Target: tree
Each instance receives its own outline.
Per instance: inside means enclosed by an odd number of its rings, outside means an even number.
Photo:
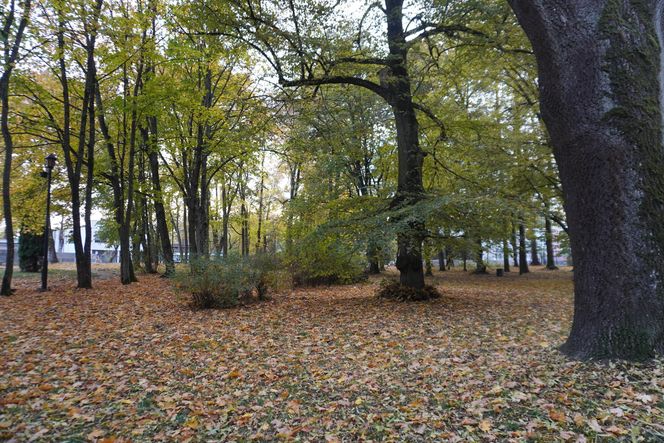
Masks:
[[[233,161],[244,160],[256,152],[265,124],[265,114],[260,101],[256,100],[251,76],[252,62],[246,55],[246,50],[229,45],[192,30],[209,27],[210,15],[203,4],[190,3],[174,10],[173,32],[166,54],[170,62],[167,66],[169,78],[177,79],[177,85],[162,87],[162,98],[165,108],[163,128],[165,147],[161,157],[170,177],[176,185],[184,199],[185,241],[190,258],[202,257],[208,258],[210,250],[209,233],[212,183]]]
[[[109,36],[113,51],[108,58],[112,61],[116,58],[122,60],[118,68],[114,63],[107,73],[97,72],[94,80],[96,112],[99,128],[104,142],[106,156],[99,159],[109,164],[100,175],[106,180],[112,191],[112,210],[119,239],[120,251],[120,279],[122,284],[128,284],[137,281],[131,254],[131,223],[135,208],[135,177],[139,124],[139,112],[138,97],[142,93],[147,41],[147,24],[142,13],[142,3],[138,2],[138,10],[130,10],[128,5],[122,4],[120,17],[110,19],[106,26],[110,29]],[[107,112],[111,122],[118,121],[117,137],[113,137],[111,133],[112,129],[107,121]],[[118,90],[122,91],[122,101],[116,100]],[[110,107],[106,106],[105,97],[109,97]]]
[[[664,213],[664,158],[662,154],[663,80],[661,75],[664,45],[662,22],[664,1],[578,0],[572,3],[552,0],[509,0],[533,46],[538,64],[542,116],[548,128],[563,187],[571,247],[575,265],[575,309],[571,332],[562,350],[573,358],[645,358],[664,351],[664,227],[660,214]]]
[[[250,0],[236,0],[231,3],[237,18],[230,31],[221,30],[207,33],[233,37],[242,40],[265,57],[277,74],[280,84],[286,87],[314,86],[333,84],[347,84],[364,88],[383,98],[391,108],[395,125],[398,151],[398,187],[390,208],[402,214],[399,221],[402,227],[397,234],[398,251],[396,265],[400,272],[401,285],[416,289],[424,288],[424,273],[422,261],[422,243],[426,235],[423,217],[413,211],[406,213],[405,209],[412,208],[424,199],[424,188],[422,178],[425,153],[420,146],[420,129],[416,110],[423,110],[429,118],[437,119],[420,104],[414,102],[408,55],[412,48],[435,35],[457,36],[461,34],[473,34],[472,30],[458,23],[441,20],[436,21],[426,14],[417,14],[410,28],[405,27],[404,0],[388,0],[371,3],[357,27],[357,39],[339,37],[330,41],[329,36],[316,27],[322,24],[330,25],[336,7],[320,2],[309,8],[312,15],[305,18],[299,16],[293,1],[288,2],[285,23],[280,23],[278,3],[266,5]],[[362,28],[364,20],[372,11],[381,11],[384,25],[382,36],[387,53],[383,53]],[[227,27],[227,11],[216,11]],[[380,69],[376,80],[374,73],[369,74],[366,67]],[[337,27],[343,30],[346,24]],[[308,29],[303,23],[311,24]]]
[[[93,201],[95,142],[96,138],[95,117],[96,74],[95,51],[103,0],[83,1],[79,2],[46,4],[42,11],[44,26],[40,31],[56,38],[45,38],[42,59],[55,64],[47,66],[60,85],[60,96],[39,84],[33,85],[30,98],[40,109],[46,122],[45,127],[61,146],[69,184],[78,288],[92,288],[91,258],[92,228],[91,218]],[[83,216],[84,226],[81,225],[81,203],[85,206]],[[78,127],[73,125],[78,115]],[[82,227],[85,231],[85,241],[82,234]]]
[[[14,235],[11,205],[11,194],[10,190],[12,165],[13,145],[12,135],[9,126],[9,97],[10,79],[18,58],[25,29],[28,23],[31,9],[31,1],[27,0],[21,5],[22,9],[20,18],[16,24],[16,0],[10,0],[9,4],[2,2],[2,28],[0,32],[0,41],[2,52],[2,67],[3,71],[0,77],[0,104],[1,108],[0,121],[0,128],[3,137],[5,153],[4,157],[2,187],[3,209],[5,221],[5,234],[7,245],[7,249],[5,267],[0,294],[6,296],[10,295],[12,291],[11,287],[14,262]]]

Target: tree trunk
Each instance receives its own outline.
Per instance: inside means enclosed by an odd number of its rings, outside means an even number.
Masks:
[[[406,39],[407,35],[404,29],[403,0],[385,0],[385,7],[381,8],[386,18],[388,55],[382,64],[386,66],[379,72],[380,84],[352,76],[333,76],[321,78],[305,78],[303,70],[301,80],[288,81],[283,78],[279,67],[280,83],[285,86],[315,86],[323,84],[354,84],[368,89],[384,98],[391,107],[394,117],[397,139],[398,165],[398,182],[397,191],[391,205],[391,209],[400,210],[413,207],[425,198],[422,177],[422,169],[424,154],[419,145],[419,126],[412,98],[411,81],[408,70],[408,52],[411,45]],[[397,241],[398,246],[396,266],[400,273],[400,284],[413,289],[422,289],[424,285],[424,272],[422,260],[422,242],[426,235],[424,219],[417,211],[401,211],[405,213],[397,221],[400,225]],[[288,229],[286,243],[288,253],[291,249],[290,229]],[[289,228],[292,221],[289,217],[287,227]],[[290,169],[292,182],[294,169]]]
[[[27,0],[23,5],[23,11],[14,36],[13,42],[10,43],[10,32],[14,24],[15,17],[15,2],[11,2],[8,10],[3,10],[3,22],[2,51],[4,55],[3,62],[3,72],[0,78],[0,103],[1,107],[0,122],[0,128],[3,137],[5,154],[4,158],[2,188],[3,208],[5,222],[6,252],[5,269],[0,290],[0,295],[7,296],[11,295],[12,291],[11,287],[13,272],[15,250],[13,224],[11,208],[11,194],[10,190],[12,165],[13,141],[9,127],[9,94],[10,78],[18,58],[19,52],[25,29],[28,23],[31,10],[31,1]]]
[[[120,279],[122,284],[129,284],[136,281],[131,258],[130,243],[130,228],[133,199],[133,175],[135,151],[131,147],[128,156],[128,165],[126,177],[121,177],[118,156],[106,122],[101,92],[97,86],[96,94],[97,114],[100,130],[105,142],[106,148],[110,163],[110,170],[107,175],[110,182],[113,195],[113,206],[115,222],[117,226],[120,245]],[[127,182],[126,187],[128,191],[125,196],[125,181]],[[125,210],[128,215],[125,217]]]
[[[515,268],[519,267],[518,252],[519,250],[517,246],[517,235],[515,226],[512,223],[512,234],[510,240],[511,244],[513,261],[513,265]]]
[[[418,132],[418,124],[412,104],[410,94],[410,81],[405,71],[399,78],[392,80],[401,83],[404,94],[392,107],[396,123],[399,163],[398,186],[397,195],[394,200],[393,207],[397,208],[414,205],[423,198],[422,169],[423,153],[419,147]],[[424,285],[424,272],[422,260],[422,243],[425,231],[424,220],[417,214],[409,214],[404,228],[398,233],[397,238],[398,249],[396,266],[400,273],[400,283],[405,286],[416,289],[422,289]]]
[[[65,53],[68,47],[65,37],[67,28],[66,15],[62,9],[58,9],[58,22],[57,37],[59,74],[59,80],[62,87],[62,104],[63,108],[61,141],[70,189],[73,227],[73,239],[76,259],[77,283],[78,288],[92,288],[91,253],[92,230],[91,226],[92,192],[94,165],[94,143],[95,139],[94,108],[96,86],[95,82],[96,70],[94,56],[98,19],[101,12],[102,0],[96,0],[92,16],[84,36],[86,43],[86,63],[84,87],[82,101],[80,105],[80,119],[78,141],[78,146],[75,152],[71,145],[71,111],[73,107],[70,101],[69,86]],[[86,238],[84,245],[81,230],[81,199],[80,190],[83,162],[86,158],[86,182],[84,198],[85,206],[84,217]],[[86,136],[86,128],[89,132]]]
[[[440,271],[442,272],[447,270],[446,267],[446,257],[445,250],[444,248],[440,250],[438,254],[439,270]]]
[[[451,271],[451,268],[455,266],[451,247],[446,247],[445,250],[445,254],[447,258],[446,263],[446,268]]]
[[[573,325],[563,351],[573,358],[613,358],[642,359],[664,352],[664,227],[661,217],[664,210],[662,123],[664,99],[664,31],[663,26],[664,0],[577,0],[573,3],[539,0],[509,0],[531,41],[538,61],[542,116],[549,130],[562,183],[575,271],[575,307]]]
[[[507,239],[503,239],[503,266],[504,272],[511,272],[510,265],[510,252],[509,245]]]
[[[92,223],[91,219],[92,207],[92,199],[94,180],[94,153],[96,133],[95,128],[95,96],[96,86],[95,82],[96,74],[96,67],[94,57],[96,34],[92,33],[90,37],[87,49],[88,57],[86,71],[86,91],[85,93],[88,97],[87,102],[84,100],[88,107],[88,129],[86,162],[86,182],[84,199],[85,207],[84,211],[85,237],[82,254],[79,258],[77,255],[77,275],[79,288],[92,288],[92,272],[91,268],[92,260],[92,253],[91,249],[92,241]],[[95,20],[96,24],[102,0],[98,0],[98,7]],[[83,136],[80,141],[82,147],[84,138]],[[81,133],[85,126],[83,124]]]
[[[186,203],[183,207],[183,221],[184,243],[184,254],[182,251],[180,256],[184,257],[184,262],[189,262],[189,238],[187,210],[187,206]]]
[[[140,240],[142,245],[144,266],[145,271],[149,274],[155,274],[157,271],[155,264],[154,249],[151,232],[151,220],[149,204],[146,194],[147,189],[146,170],[146,154],[149,149],[149,134],[147,128],[142,127],[136,128],[137,122],[132,114],[132,133],[138,129],[141,134],[141,139],[139,161],[138,175],[140,210],[137,215],[141,226],[140,231]]]
[[[377,275],[381,273],[381,269],[379,257],[379,250],[376,243],[373,239],[369,239],[367,245],[366,255],[369,266],[368,267],[368,273],[372,275]]]
[[[519,224],[519,271],[520,275],[530,272],[529,271],[527,260],[527,247],[526,232],[524,224],[521,221]]]
[[[546,268],[550,270],[557,270],[558,268],[555,263],[554,251],[553,244],[553,236],[551,219],[545,215],[545,225],[546,247]]]
[[[262,229],[263,216],[264,204],[264,175],[263,171],[264,163],[264,155],[262,158],[260,171],[261,177],[259,187],[259,204],[257,216],[257,229],[256,250],[256,254],[259,254],[261,251]]]
[[[150,166],[152,189],[154,194],[153,201],[157,226],[158,235],[160,240],[165,269],[164,276],[168,277],[173,275],[175,271],[173,255],[173,250],[170,238],[163,200],[163,195],[160,176],[159,175],[158,152],[158,130],[156,117],[148,117],[148,123],[151,136],[151,140],[148,157]]]
[[[173,213],[169,211],[173,228],[176,238],[177,238],[180,261],[184,258],[183,251],[183,246],[182,237],[180,229],[179,214],[179,205],[176,205],[176,212],[174,217]]]
[[[3,200],[3,209],[5,221],[6,253],[5,270],[0,291],[0,295],[9,296],[12,292],[11,286],[13,273],[15,250],[14,234],[11,207],[11,194],[10,189],[11,179],[12,161],[13,143],[11,133],[8,125],[9,103],[8,97],[9,79],[10,72],[5,71],[0,82],[0,96],[2,105],[1,126],[5,147],[2,194]]]
[[[485,262],[484,264],[483,255],[483,248],[481,239],[477,239],[476,258],[476,268],[474,272],[476,274],[487,274],[487,269]]]
[[[432,253],[432,248],[431,241],[432,240],[428,239],[423,242],[423,251],[425,266],[425,276],[433,276]]]
[[[536,266],[541,266],[541,262],[539,256],[536,234],[533,230],[533,237],[530,242],[531,261],[531,265]]]
[[[249,216],[244,198],[242,195],[242,200],[240,209],[241,221],[241,252],[242,256],[249,256],[249,241],[250,243],[249,234]]]
[[[48,250],[48,257],[49,263],[58,263],[59,261],[57,255],[55,246],[55,242],[52,229],[49,229]]]

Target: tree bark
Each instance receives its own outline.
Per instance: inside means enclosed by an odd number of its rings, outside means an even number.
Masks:
[[[444,248],[440,250],[438,254],[439,270],[440,271],[442,272],[447,270],[446,267],[446,255],[445,250]]]
[[[368,260],[369,265],[368,269],[368,273],[372,275],[377,275],[381,273],[381,268],[378,254],[379,252],[374,240],[370,239],[368,242],[366,255]]]
[[[57,263],[59,262],[58,257],[56,252],[54,236],[53,235],[53,229],[49,229],[48,250],[48,257],[49,263]]]
[[[11,194],[10,190],[11,180],[13,142],[8,123],[9,105],[8,95],[9,93],[9,79],[11,72],[11,68],[4,72],[0,81],[0,98],[2,106],[2,113],[0,119],[5,151],[3,171],[3,185],[2,192],[5,223],[6,253],[5,269],[2,282],[2,286],[0,290],[0,295],[9,296],[12,292],[11,286],[13,274],[15,251],[14,233],[11,206]]]
[[[540,261],[538,248],[536,234],[533,230],[533,237],[530,242],[531,261],[531,265],[536,266],[541,266],[541,261]]]
[[[664,352],[664,227],[661,216],[664,211],[664,161],[662,135],[664,30],[662,26],[664,0],[577,0],[573,2],[546,0],[509,0],[533,45],[538,64],[542,115],[549,131],[562,182],[571,246],[575,267],[574,323],[562,351],[574,358],[611,358],[642,359]]]
[[[183,262],[189,262],[189,233],[188,226],[187,207],[186,203],[183,207],[183,221],[184,243],[184,251],[181,251],[181,257],[184,257]]]
[[[519,267],[518,253],[517,240],[517,236],[516,229],[513,223],[512,224],[512,232],[510,240],[512,249],[513,266],[516,268]]]
[[[92,288],[91,255],[92,229],[91,224],[93,175],[94,171],[95,113],[96,69],[94,55],[99,14],[101,13],[102,0],[96,0],[93,6],[92,18],[85,25],[85,31],[82,37],[85,41],[86,60],[83,97],[80,107],[80,119],[77,151],[73,150],[71,144],[71,111],[73,107],[70,98],[68,77],[65,54],[68,48],[65,36],[68,29],[65,11],[58,9],[58,28],[56,34],[58,51],[59,78],[62,89],[63,123],[60,137],[67,174],[70,187],[73,229],[73,239],[76,259],[77,283],[78,288]],[[84,157],[86,161],[86,179],[84,199],[85,206],[84,217],[86,239],[83,241],[81,229],[81,193],[80,189]]]
[[[9,92],[10,78],[17,60],[24,32],[27,25],[31,9],[31,0],[26,0],[20,20],[12,44],[9,40],[15,17],[15,2],[11,1],[8,10],[4,16],[2,41],[3,59],[3,72],[0,78],[0,102],[1,106],[0,123],[0,128],[3,137],[5,154],[4,159],[2,187],[3,209],[5,221],[6,251],[5,269],[0,290],[0,295],[9,296],[12,292],[11,286],[13,273],[15,249],[13,224],[11,208],[11,191],[10,193],[13,148],[13,141],[9,125]]]
[[[519,271],[520,275],[530,272],[529,271],[527,260],[527,243],[525,225],[521,222],[519,224]]]
[[[546,268],[550,270],[557,270],[558,268],[555,263],[555,260],[553,244],[553,240],[552,223],[550,218],[545,214],[545,226],[546,248]]]
[[[110,171],[106,174],[111,186],[113,197],[114,220],[117,226],[120,246],[120,279],[122,284],[129,284],[137,281],[134,272],[130,249],[131,237],[130,230],[133,201],[133,179],[135,155],[135,150],[130,147],[128,158],[128,165],[126,177],[121,177],[118,156],[106,122],[101,92],[97,86],[96,95],[98,121],[101,133],[104,140],[110,163]]]
[[[504,272],[511,272],[510,265],[510,252],[509,245],[507,239],[503,239],[503,266]]]
[[[483,258],[483,248],[481,239],[477,239],[476,256],[476,268],[474,271],[475,274],[487,274],[487,268]]]
[[[179,214],[179,205],[176,205],[176,212],[174,217],[173,213],[169,211],[173,228],[174,229],[178,244],[178,248],[180,261],[183,261],[184,254],[183,246],[182,237],[180,229]]]
[[[163,194],[159,172],[158,153],[158,132],[157,119],[154,115],[148,118],[148,124],[150,132],[150,139],[149,152],[148,156],[150,167],[152,188],[153,192],[153,201],[158,234],[160,241],[165,268],[164,276],[169,277],[174,275],[175,271],[172,246],[168,228],[163,200]]]
[[[261,162],[260,175],[261,177],[259,187],[259,203],[257,215],[257,231],[256,248],[255,253],[258,254],[261,252],[262,230],[263,215],[264,205],[264,174],[263,170],[264,164],[264,155]]]

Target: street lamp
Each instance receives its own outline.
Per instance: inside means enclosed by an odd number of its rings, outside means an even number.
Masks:
[[[50,214],[51,180],[51,173],[55,166],[57,159],[55,154],[51,153],[46,158],[46,164],[44,168],[44,172],[42,175],[47,178],[47,190],[46,209],[45,226],[43,246],[43,257],[41,279],[41,292],[49,290],[47,286],[48,263],[48,251],[50,232]]]

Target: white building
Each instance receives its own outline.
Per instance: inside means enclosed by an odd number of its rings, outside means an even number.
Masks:
[[[92,242],[91,246],[92,252],[92,259],[93,263],[110,262],[119,262],[119,257],[118,248],[108,245],[100,240],[97,236],[100,220],[92,220]],[[72,229],[64,230],[55,229],[56,227],[52,225],[56,252],[60,261],[75,261],[75,251],[72,234]],[[85,229],[85,225],[82,224],[81,229],[82,239],[84,243],[86,236]]]

